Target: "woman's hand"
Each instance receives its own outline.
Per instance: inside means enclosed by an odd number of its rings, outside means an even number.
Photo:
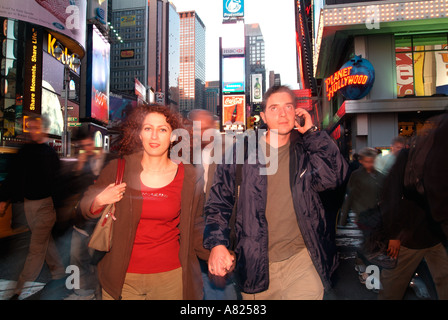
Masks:
[[[212,249],[210,255],[208,263],[210,273],[213,275],[223,277],[232,270],[232,268],[234,265],[235,257],[231,255],[229,251],[226,247],[222,245],[218,245]]]
[[[105,206],[111,204],[121,201],[125,193],[126,186],[126,182],[116,186],[115,184],[111,184],[99,194],[96,197],[93,204],[91,212],[95,212]]]
[[[398,258],[398,256],[401,244],[400,240],[389,240],[389,244],[388,248],[387,253],[391,258],[396,259]]]

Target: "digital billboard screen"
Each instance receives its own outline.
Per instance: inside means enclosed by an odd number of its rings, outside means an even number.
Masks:
[[[222,87],[223,93],[228,93],[245,92],[245,57],[233,57],[231,58],[223,58],[222,67],[223,68],[222,73]]]
[[[92,35],[91,71],[91,96],[90,103],[91,117],[107,123],[109,119],[109,88],[110,56],[110,45],[103,37],[95,26],[93,26]]]

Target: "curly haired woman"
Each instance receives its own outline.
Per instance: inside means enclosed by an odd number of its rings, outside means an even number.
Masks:
[[[114,236],[112,248],[98,264],[98,272],[100,283],[103,289],[103,300],[121,299],[126,300],[163,300],[202,299],[202,282],[198,257],[207,260],[209,254],[202,246],[204,222],[202,217],[203,201],[203,182],[202,175],[193,165],[173,162],[168,156],[172,142],[172,132],[180,127],[179,117],[164,106],[140,105],[131,113],[124,126],[124,136],[121,146],[121,153],[126,161],[123,183],[117,186],[114,185],[117,166],[117,160],[111,162],[102,172],[96,183],[87,190],[80,204],[84,215],[91,218],[98,217],[102,208],[108,204],[117,202],[114,226]]]

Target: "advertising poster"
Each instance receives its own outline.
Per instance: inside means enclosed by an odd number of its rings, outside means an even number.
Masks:
[[[245,125],[245,95],[224,95],[223,98],[223,108],[222,117],[223,125],[227,125],[238,124]]]
[[[54,30],[75,40],[85,49],[86,19],[86,0],[2,0],[0,7],[0,16],[27,22]]]
[[[87,19],[96,19],[103,24],[107,24],[107,15],[108,1],[104,0],[89,0],[88,3],[88,14]]]
[[[222,87],[224,93],[228,93],[245,92],[245,57],[234,57],[232,58],[223,58],[223,62],[222,64],[223,68],[222,72],[223,76],[222,75],[223,82]]]
[[[236,18],[240,18],[244,17],[244,0],[223,0],[223,16],[225,19]]]
[[[448,95],[448,51],[441,51],[436,53],[437,76],[436,83],[436,93],[439,94],[444,94]],[[447,50],[448,46],[443,46],[443,50]]]
[[[95,26],[93,26],[92,39],[92,52],[91,77],[92,81],[91,104],[91,117],[107,123],[109,119],[109,83],[110,75],[109,77],[110,63],[110,45],[103,37]]]
[[[397,49],[396,58],[397,82],[397,97],[403,97],[407,95],[414,95],[414,78],[413,67],[412,52],[400,52]],[[411,48],[397,48],[403,50],[411,50]]]
[[[137,107],[137,101],[132,99],[123,97],[123,96],[111,93],[109,99],[109,120],[111,124],[115,125],[119,125],[126,117],[132,110],[133,108]]]
[[[262,103],[263,89],[262,85],[263,81],[263,75],[261,74],[252,74],[251,76],[252,80],[251,85],[251,92],[252,102],[255,103]]]

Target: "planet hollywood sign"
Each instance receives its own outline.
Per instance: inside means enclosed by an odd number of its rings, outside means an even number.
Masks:
[[[341,91],[342,95],[348,99],[353,100],[357,100],[366,96],[370,91],[373,85],[375,78],[375,74],[373,66],[368,60],[364,59],[360,56],[357,56],[343,65],[341,69],[325,80],[327,97],[328,101],[331,101],[338,91]]]

